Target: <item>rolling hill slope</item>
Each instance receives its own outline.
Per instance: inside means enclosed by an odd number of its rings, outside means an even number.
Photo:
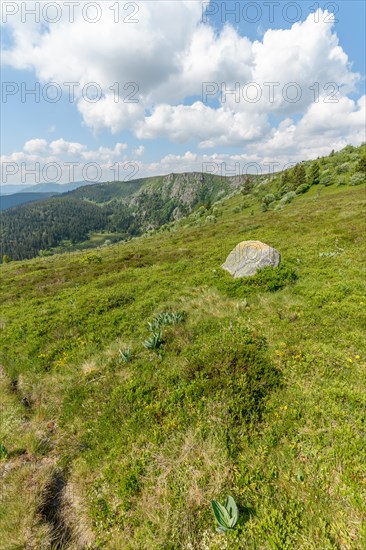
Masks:
[[[191,548],[195,550],[362,548],[366,545],[364,483],[366,321],[365,314],[365,184],[354,185],[361,151],[355,148],[322,160],[323,182],[292,193],[290,180],[262,179],[252,189],[193,210],[190,215],[130,241],[92,251],[82,251],[2,264],[0,355],[1,370],[0,473],[4,481],[0,510],[0,526],[4,548],[42,547],[128,549]],[[264,271],[247,280],[235,280],[220,268],[230,250],[243,239],[257,239],[272,245],[283,255],[280,268]],[[232,532],[217,534],[210,500],[224,501],[229,493],[239,505],[239,523]],[[304,165],[308,175],[312,163]]]

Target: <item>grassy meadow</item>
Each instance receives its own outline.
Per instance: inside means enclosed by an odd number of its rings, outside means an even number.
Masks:
[[[0,375],[1,420],[0,431],[0,549],[127,549],[155,550],[324,549],[360,550],[366,547],[365,422],[366,380],[365,185],[315,185],[279,208],[263,208],[262,197],[271,191],[271,180],[254,189],[250,196],[237,193],[214,204],[207,216],[197,211],[186,218],[131,241],[95,249],[1,264]],[[234,245],[245,239],[263,241],[281,252],[281,268],[264,271],[249,280],[235,280],[220,268]],[[210,500],[224,501],[227,494],[234,496],[240,515],[236,528],[225,534],[217,533]],[[161,312],[177,313],[172,322],[160,324],[153,319]],[[150,323],[157,329],[154,343]]]

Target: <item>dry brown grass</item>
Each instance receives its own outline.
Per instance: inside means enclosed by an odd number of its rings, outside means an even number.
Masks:
[[[195,524],[202,511],[208,507],[211,499],[215,498],[222,490],[230,475],[230,465],[222,460],[224,453],[214,438],[203,440],[201,436],[192,430],[188,432],[181,438],[175,438],[171,440],[154,456],[143,480],[143,488],[136,507],[143,533],[143,538],[151,549],[163,548],[167,544],[171,545],[183,539],[188,542],[186,548],[209,548],[210,546],[199,546],[199,541],[195,537]],[[117,533],[112,538],[115,545],[109,548],[139,548],[135,532],[124,532],[123,537]],[[177,487],[179,487],[179,499],[177,499]]]

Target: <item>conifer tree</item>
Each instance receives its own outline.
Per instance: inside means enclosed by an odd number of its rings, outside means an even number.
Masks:
[[[315,162],[313,162],[310,168],[308,179],[310,185],[319,184],[320,180],[320,169],[319,164],[316,160]]]
[[[306,184],[306,172],[304,167],[303,164],[299,164],[295,166],[294,171],[294,182],[295,188],[300,187],[298,186],[302,185]]]
[[[356,170],[357,172],[361,172],[365,174],[366,174],[366,154],[359,159],[359,160],[356,166]]]

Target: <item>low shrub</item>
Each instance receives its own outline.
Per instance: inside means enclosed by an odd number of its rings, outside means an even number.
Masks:
[[[366,182],[366,175],[362,172],[354,172],[356,173],[352,175],[350,179],[349,184],[353,186],[359,185]]]
[[[266,267],[258,271],[258,272],[255,276],[248,278],[248,282],[250,285],[265,291],[277,291],[289,284],[293,283],[298,279],[296,272],[292,267],[283,264],[275,268]]]
[[[216,272],[216,287],[230,297],[241,298],[256,291],[267,292],[271,292],[279,290],[290,284],[295,283],[298,277],[294,268],[284,263],[275,268],[267,267],[260,270],[253,276],[235,279],[229,274],[223,271]]]
[[[80,258],[79,263],[82,264],[89,264],[87,265],[94,264],[98,264],[102,263],[102,258],[101,256],[94,253],[90,253]]]
[[[334,182],[333,176],[332,175],[327,173],[323,173],[320,178],[320,184],[326,186],[332,185]]]
[[[265,195],[262,200],[262,203],[268,205],[276,200],[275,195],[271,193],[269,193]]]
[[[296,194],[302,194],[306,192],[310,189],[310,185],[308,184],[302,184],[296,188]]]
[[[275,198],[276,200],[280,200],[283,196],[287,194],[289,191],[290,190],[288,185],[283,185],[275,194]]]
[[[284,195],[280,201],[280,204],[283,205],[290,203],[296,197],[296,193],[294,191],[290,191]]]
[[[270,360],[267,350],[267,344],[264,338],[256,335],[249,329],[238,324],[230,327],[218,326],[217,320],[211,326],[201,327],[205,334],[205,340],[198,338],[196,343],[184,352],[186,363],[184,374],[187,381],[184,385],[186,397],[189,401],[193,395],[196,403],[198,398],[202,405],[201,411],[197,410],[197,414],[204,416],[208,415],[210,410],[215,410],[215,429],[224,431],[227,435],[228,446],[232,451],[240,442],[240,435],[245,429],[245,425],[260,419],[266,399],[271,391],[280,384],[280,373]]]
[[[346,162],[341,164],[335,167],[337,168],[335,169],[337,174],[342,174],[346,173],[350,171],[350,163],[348,162]]]

